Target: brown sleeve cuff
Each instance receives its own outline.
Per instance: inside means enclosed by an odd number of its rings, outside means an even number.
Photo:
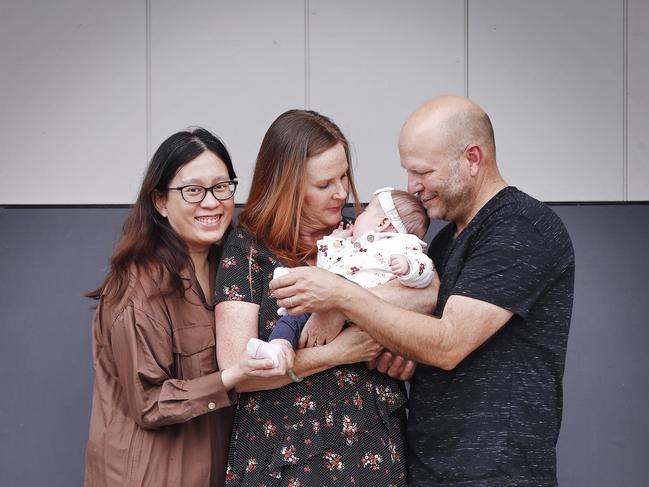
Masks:
[[[192,386],[189,399],[197,415],[205,413],[234,405],[237,401],[237,394],[234,389],[227,391],[222,381],[221,372],[219,371],[198,378],[192,379]]]

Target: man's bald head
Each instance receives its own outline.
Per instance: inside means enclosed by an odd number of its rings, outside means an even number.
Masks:
[[[418,108],[408,119],[401,130],[399,145],[421,143],[426,140],[438,147],[443,147],[447,153],[457,155],[466,147],[471,144],[479,144],[482,149],[487,162],[495,162],[495,144],[493,128],[488,116],[480,106],[466,98],[453,95],[446,95],[431,99]]]
[[[458,229],[463,228],[487,200],[506,185],[500,174],[496,165],[495,145],[492,126],[488,116],[477,104],[465,98],[457,96],[442,96],[430,100],[415,111],[408,119],[402,128],[399,140],[400,165],[408,172],[408,191],[418,194],[430,218],[454,221]]]

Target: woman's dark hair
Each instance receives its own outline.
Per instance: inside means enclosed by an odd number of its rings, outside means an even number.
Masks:
[[[147,168],[137,199],[123,226],[121,236],[111,258],[109,272],[101,285],[97,290],[87,293],[87,297],[99,299],[103,293],[112,301],[120,300],[129,286],[129,274],[134,268],[151,272],[166,270],[170,276],[169,289],[164,290],[165,293],[177,293],[184,297],[185,286],[179,272],[192,265],[186,245],[171,227],[166,218],[161,217],[154,205],[153,196],[156,191],[164,193],[178,170],[206,151],[212,152],[226,165],[230,179],[235,180],[236,176],[229,153],[220,139],[205,129],[199,127],[173,134],[160,145]]]

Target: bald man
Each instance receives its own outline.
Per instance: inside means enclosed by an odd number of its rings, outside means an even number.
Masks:
[[[550,208],[506,183],[498,170],[492,125],[486,113],[472,101],[455,95],[433,98],[414,112],[404,124],[399,139],[401,164],[408,174],[408,189],[419,196],[430,217],[450,221],[432,241],[429,250],[440,278],[436,307],[432,317],[393,306],[353,284],[316,268],[300,268],[270,283],[274,297],[293,314],[337,309],[391,351],[419,364],[412,378],[408,430],[409,486],[556,486],[556,444],[562,415],[562,381],[574,286],[574,251],[564,225]],[[408,361],[400,357],[382,367],[393,376],[401,376]]]

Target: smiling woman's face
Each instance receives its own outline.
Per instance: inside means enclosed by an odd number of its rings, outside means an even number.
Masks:
[[[180,191],[167,191],[166,194],[155,195],[155,203],[158,211],[162,216],[167,218],[171,227],[188,246],[190,254],[205,252],[212,245],[221,240],[231,221],[234,209],[234,198],[223,200],[217,200],[211,192],[207,192],[202,202],[198,203],[188,203],[183,199]],[[224,162],[212,152],[206,151],[180,168],[170,182],[169,187],[173,188],[193,184],[205,187],[210,187],[220,182],[229,180],[228,170]]]
[[[306,181],[304,197],[304,207],[305,223],[309,226],[311,231],[331,230],[337,226],[341,219],[342,210],[346,202],[349,190],[348,171],[348,163],[343,145],[339,143],[318,155],[310,158],[306,161]]]

